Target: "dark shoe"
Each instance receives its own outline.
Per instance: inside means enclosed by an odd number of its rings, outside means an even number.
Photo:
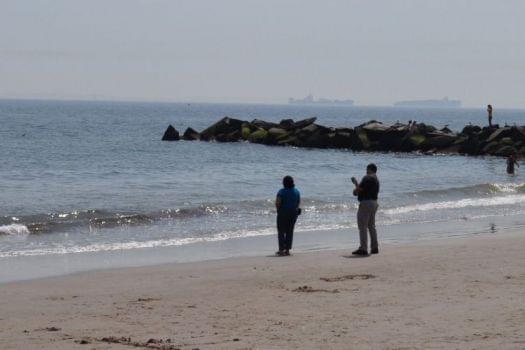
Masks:
[[[358,249],[356,251],[352,252],[352,255],[364,256],[368,256],[368,252],[366,250]]]
[[[278,250],[280,251],[278,251],[274,254],[277,256],[284,256],[284,251]]]
[[[374,254],[378,254],[379,252],[378,248],[374,248],[376,249],[371,249],[371,252],[369,253]]]
[[[285,250],[284,252],[283,250],[283,256],[290,256],[290,254],[289,250]]]

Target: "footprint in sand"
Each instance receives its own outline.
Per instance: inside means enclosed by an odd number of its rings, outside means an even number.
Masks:
[[[377,277],[371,274],[350,274],[352,275],[348,275],[336,277],[321,277],[320,280],[327,282],[336,282],[341,281],[358,279],[361,280],[366,280],[371,279]]]
[[[306,285],[297,288],[291,291],[295,292],[312,293],[316,292],[335,293],[339,293],[339,290],[335,289],[331,290],[325,289],[315,289],[310,286],[306,286]]]

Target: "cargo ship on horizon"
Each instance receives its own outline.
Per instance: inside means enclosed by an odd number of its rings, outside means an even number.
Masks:
[[[397,107],[407,107],[430,108],[460,108],[463,103],[459,100],[450,100],[447,96],[442,99],[438,100],[434,99],[424,100],[419,100],[399,101],[392,104]]]
[[[319,98],[316,101],[311,93],[302,99],[288,98],[288,104],[299,105],[328,105],[349,106],[353,106],[354,101],[350,99],[341,100],[337,99],[333,99]]]

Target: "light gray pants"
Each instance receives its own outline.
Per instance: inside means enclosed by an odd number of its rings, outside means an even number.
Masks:
[[[360,240],[360,249],[368,251],[368,235],[367,230],[369,231],[371,240],[371,249],[378,249],[377,231],[375,225],[375,216],[378,208],[378,204],[376,200],[366,200],[359,203],[359,208],[357,214],[357,221],[359,230]]]

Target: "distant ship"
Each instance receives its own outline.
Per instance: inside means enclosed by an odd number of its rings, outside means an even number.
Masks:
[[[433,108],[431,107],[444,108],[461,108],[461,100],[449,100],[447,96],[442,99],[440,100],[423,100],[403,101],[395,102],[393,106],[402,107],[428,107]]]
[[[289,98],[288,101],[289,104],[306,105],[331,105],[352,106],[354,103],[354,101],[349,99],[342,100],[334,99],[319,98],[318,100],[315,100],[312,94],[309,94],[309,95],[302,99]]]

